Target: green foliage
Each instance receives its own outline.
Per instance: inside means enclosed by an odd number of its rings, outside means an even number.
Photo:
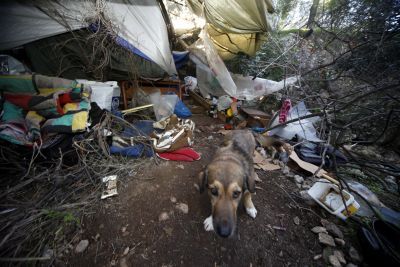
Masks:
[[[79,218],[75,217],[71,212],[62,212],[54,210],[46,210],[48,209],[44,210],[46,216],[50,219],[59,220],[66,224],[79,224],[80,222]]]

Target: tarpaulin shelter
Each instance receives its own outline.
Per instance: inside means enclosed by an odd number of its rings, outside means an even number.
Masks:
[[[267,33],[273,30],[273,15],[274,9],[272,0],[187,0],[188,5],[196,15],[203,16],[206,20],[207,24],[205,28],[210,38],[218,50],[219,55],[224,59],[229,59],[241,52],[250,55],[254,55],[261,45],[267,38]]]
[[[60,69],[68,67],[62,76],[68,78],[93,78],[85,72],[85,56],[88,56],[93,48],[86,45],[87,40],[82,36],[87,36],[105,25],[104,21],[98,20],[106,17],[110,39],[134,57],[128,59],[136,62],[139,75],[147,76],[159,76],[165,72],[169,75],[177,74],[170,47],[167,27],[159,0],[95,0],[85,1],[75,0],[59,1],[55,0],[31,1],[12,1],[6,0],[0,2],[0,51],[9,50],[23,45],[32,64],[34,71],[49,75],[55,75],[60,74]],[[119,51],[112,54],[109,64],[109,72],[106,79],[116,79],[128,71],[127,61],[129,56]]]

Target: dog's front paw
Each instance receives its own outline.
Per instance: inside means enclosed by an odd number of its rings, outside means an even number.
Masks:
[[[248,215],[254,219],[256,217],[257,213],[257,212],[256,208],[252,207],[253,208],[246,208],[246,211]]]
[[[210,216],[205,219],[204,222],[203,221],[205,231],[212,231],[214,230],[213,225],[213,219],[211,214]]]

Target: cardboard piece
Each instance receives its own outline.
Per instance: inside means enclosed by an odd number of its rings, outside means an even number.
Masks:
[[[254,166],[254,168],[259,169],[261,169],[265,171],[270,171],[279,170],[280,168],[280,166],[272,163],[267,159],[262,156],[258,151],[255,151],[253,158]]]
[[[295,151],[292,151],[292,152],[289,157],[295,162],[296,162],[298,166],[304,170],[314,174],[318,169],[320,167],[315,165],[304,161],[299,158]],[[339,184],[339,182],[335,179],[327,175],[327,172],[321,168],[315,175],[318,177],[323,177],[328,180],[335,184]]]

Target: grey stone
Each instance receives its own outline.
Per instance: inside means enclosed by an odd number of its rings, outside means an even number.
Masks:
[[[293,218],[294,223],[297,225],[301,224],[300,223],[300,221],[299,216],[298,218],[297,216]]]
[[[312,232],[317,234],[322,233],[326,233],[326,234],[328,233],[326,229],[326,228],[320,226],[316,226],[311,229]]]
[[[313,258],[314,260],[318,260],[322,258],[322,254],[317,254],[319,255],[315,255]]]
[[[325,219],[321,219],[320,221],[321,225],[325,227],[329,224],[331,223],[329,221]]]
[[[303,183],[301,187],[303,187],[301,188],[307,190],[311,188],[311,186]]]
[[[338,259],[335,255],[330,255],[328,259],[329,259],[329,263],[334,267],[341,267],[341,264]]]
[[[176,203],[177,201],[175,197],[171,196],[170,199],[170,200],[172,203]]]
[[[304,178],[303,177],[299,175],[295,175],[294,178],[297,184],[298,183],[300,184],[304,182]]]
[[[325,247],[323,250],[323,251],[322,255],[325,262],[328,263],[329,261],[329,256],[333,255],[333,249],[330,247]]]
[[[76,247],[75,250],[76,253],[81,253],[86,250],[89,244],[89,241],[87,240],[81,240]]]
[[[284,175],[288,175],[290,172],[289,168],[287,167],[289,166],[285,166],[282,168],[282,172]]]
[[[159,216],[158,220],[161,222],[161,221],[165,221],[169,219],[169,216],[167,212],[162,212]]]
[[[345,241],[342,239],[338,238],[334,238],[336,244],[343,247],[345,245]]]
[[[312,197],[310,196],[306,190],[304,190],[299,192],[300,196],[301,196],[305,203],[311,206],[317,205],[316,204],[316,203]]]
[[[325,226],[325,227],[328,232],[329,233],[333,235],[334,237],[342,239],[344,238],[342,231],[334,224],[332,223],[330,223]]]
[[[337,259],[338,259],[341,264],[346,264],[346,262],[343,252],[339,250],[335,250],[333,254],[334,255],[335,255]]]
[[[334,241],[333,237],[325,233],[319,233],[319,242],[322,244],[329,246],[334,247],[336,246]]]
[[[125,256],[129,253],[130,248],[128,247],[126,247],[123,253],[124,257]]]
[[[186,214],[189,212],[189,208],[187,204],[183,203],[178,203],[176,206],[177,209],[183,213]]]
[[[180,164],[179,164],[175,166],[179,169],[185,170],[183,169],[185,169],[184,165]]]
[[[356,249],[352,246],[351,246],[348,253],[350,258],[353,262],[359,263],[363,260],[362,259],[360,255]]]

